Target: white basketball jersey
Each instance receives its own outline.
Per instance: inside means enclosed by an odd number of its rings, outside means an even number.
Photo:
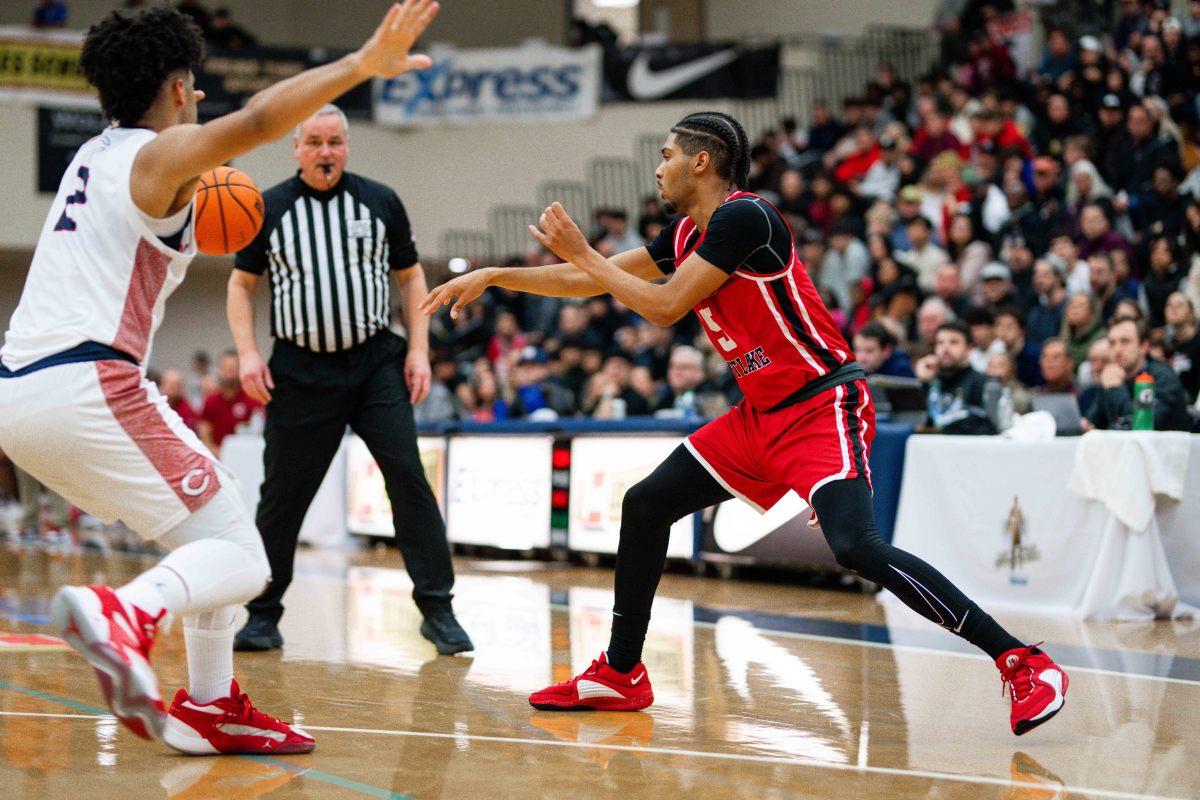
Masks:
[[[195,253],[192,203],[170,218],[159,220],[144,214],[132,201],[130,184],[132,166],[139,149],[158,134],[146,129],[111,127],[82,146],[66,171],[38,241],[24,290],[7,332],[0,360],[13,371],[89,340],[105,344],[130,355],[145,364],[153,337],[162,320],[166,300],[181,282]],[[181,232],[177,250],[165,244],[158,234]]]

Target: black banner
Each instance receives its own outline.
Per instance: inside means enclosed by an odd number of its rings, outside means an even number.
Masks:
[[[242,107],[253,94],[271,85],[308,69],[338,59],[342,54],[320,49],[247,48],[234,52],[211,49],[203,67],[196,72],[196,88],[204,91],[206,96],[199,106],[200,120],[205,121],[221,116]],[[334,102],[351,118],[370,119],[372,103],[371,82],[367,81],[351,90]]]
[[[778,88],[780,53],[779,45],[750,48],[731,43],[715,43],[622,48],[606,50],[604,61],[604,89],[602,99],[607,102],[643,102],[670,99],[703,99],[722,98],[755,99],[775,97]]]
[[[38,144],[38,191],[44,193],[56,193],[62,177],[79,147],[107,127],[107,122],[99,111],[39,107],[37,136]]]

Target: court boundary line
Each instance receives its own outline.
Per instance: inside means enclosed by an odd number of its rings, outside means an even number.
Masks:
[[[469,734],[429,732],[389,729],[353,728],[334,726],[316,726],[305,724],[305,730],[325,732],[447,739],[462,739],[479,742],[557,747],[572,749],[595,749],[642,754],[748,762],[876,774],[942,781],[1011,787],[1022,785],[1012,780],[995,777],[822,761],[797,757],[773,756],[655,747],[643,747],[599,743],[575,742]],[[336,785],[386,797],[403,797],[397,793],[290,763],[273,757],[245,756],[250,759],[274,765]],[[1060,791],[1121,800],[1184,800],[1179,798],[1064,785]],[[0,711],[0,716],[39,717],[117,721],[111,714],[78,714]]]

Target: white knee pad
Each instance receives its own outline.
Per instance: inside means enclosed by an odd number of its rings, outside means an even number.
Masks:
[[[261,594],[270,579],[270,569],[261,538],[234,484],[226,483],[207,504],[162,536],[159,541],[173,550],[159,565],[179,574],[188,589],[188,601],[184,613],[190,615],[243,603]],[[206,622],[214,625],[221,621],[211,616]],[[195,627],[208,628],[208,624]]]

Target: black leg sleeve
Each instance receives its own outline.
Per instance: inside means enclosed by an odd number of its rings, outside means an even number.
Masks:
[[[256,525],[262,537],[272,572],[272,579],[262,595],[246,605],[252,615],[264,616],[278,622],[283,612],[282,598],[292,579],[296,545],[303,520],[338,448],[344,433],[344,425],[339,419],[294,428],[280,425],[273,411],[268,416],[265,432],[264,476],[256,518]]]
[[[871,492],[865,479],[831,481],[814,494],[812,502],[823,532],[839,564],[861,576],[890,590],[914,611],[979,647],[995,659],[1008,650],[1023,646],[940,573],[924,561],[883,541],[879,536],[874,522]]]
[[[377,367],[360,389],[360,399],[350,419],[351,428],[362,438],[379,465],[392,507],[396,541],[414,585],[413,598],[423,614],[450,608],[454,575],[444,522],[420,460],[413,411],[403,377],[403,362],[398,359],[389,359]]]
[[[671,524],[687,515],[732,497],[704,468],[682,444],[649,476],[629,489],[624,498],[615,579],[614,619],[607,658],[616,670],[628,671],[638,663],[649,622],[652,603],[665,563]]]

